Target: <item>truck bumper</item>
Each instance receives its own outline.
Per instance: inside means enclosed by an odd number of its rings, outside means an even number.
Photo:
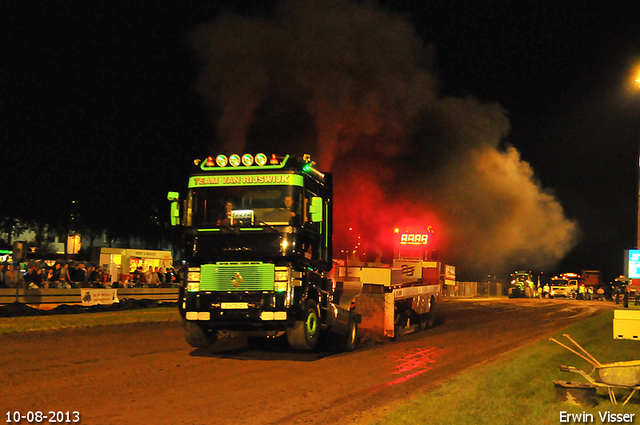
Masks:
[[[286,294],[275,293],[217,293],[197,292],[191,293],[185,292],[180,300],[180,313],[185,320],[196,322],[203,326],[213,330],[244,331],[250,332],[263,331],[271,332],[278,331],[284,331],[296,318],[291,308],[285,308],[284,301]]]

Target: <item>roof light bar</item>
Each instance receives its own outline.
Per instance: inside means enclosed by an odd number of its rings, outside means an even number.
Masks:
[[[249,153],[246,153],[241,156],[238,154],[232,154],[228,156],[223,154],[217,155],[216,157],[208,156],[205,160],[195,159],[194,163],[204,170],[209,170],[223,168],[230,166],[235,168],[239,167],[262,168],[282,168],[286,163],[289,158],[289,154],[283,157],[279,157],[276,153],[269,156],[263,153],[257,153],[255,156]],[[310,166],[316,163],[310,162]]]

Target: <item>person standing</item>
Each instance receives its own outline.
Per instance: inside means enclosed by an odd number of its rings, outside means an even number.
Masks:
[[[88,267],[86,267],[85,279],[85,283],[88,283],[89,285],[87,286],[91,286],[90,283],[92,282],[92,277],[95,277],[95,272],[96,268],[92,265],[90,263]]]
[[[42,268],[38,268],[34,267],[32,271],[31,283],[33,284],[33,289],[35,289],[44,287],[44,279],[43,272]]]
[[[71,288],[70,282],[71,280],[69,270],[69,266],[68,264],[64,264],[60,269],[59,282],[60,280],[60,288],[67,289]]]
[[[143,273],[142,268],[138,266],[135,270],[132,275],[133,279],[133,283],[134,285],[138,285],[139,284],[141,280],[141,276]]]
[[[157,267],[153,268],[151,268],[151,277],[150,286],[157,287],[159,284],[159,268]]]
[[[52,283],[55,280],[53,279],[54,273],[54,269],[50,268],[47,268],[45,273],[44,274],[45,277],[44,278],[45,288],[49,288]]]
[[[106,274],[103,268],[103,266],[98,266],[96,270],[96,280],[101,286],[104,285],[105,285],[107,279],[106,278]]]
[[[165,282],[165,276],[164,269],[161,267],[155,269],[158,271],[156,273],[158,280],[158,285],[161,287],[163,287]]]
[[[88,274],[87,281],[92,284],[98,282],[98,272],[96,267],[89,267],[89,269],[87,271]]]
[[[84,263],[80,263],[77,267],[74,274],[74,282],[76,283],[76,287],[85,287],[86,280],[87,274],[86,276],[86,271]]]
[[[21,281],[20,272],[16,271],[13,264],[8,264],[7,270],[4,274],[4,282],[6,288],[14,288],[18,287]]]
[[[623,299],[623,304],[624,308],[628,308],[629,306],[629,291],[628,287],[626,287],[624,288]]]
[[[145,287],[150,284],[152,283],[152,277],[154,269],[151,265],[148,270],[144,274],[144,280],[143,284]]]
[[[166,269],[165,278],[165,286],[168,287],[172,287],[172,286],[174,279],[174,275],[173,270],[172,268],[168,268]]]

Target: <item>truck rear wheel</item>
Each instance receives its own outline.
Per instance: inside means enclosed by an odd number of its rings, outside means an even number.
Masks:
[[[432,297],[429,301],[429,312],[418,314],[412,311],[411,320],[411,324],[417,324],[418,330],[421,331],[432,328],[434,324],[435,314],[435,303]]]
[[[426,329],[430,329],[434,326],[435,318],[435,314],[436,304],[433,298],[430,299],[429,311],[423,315],[423,320],[425,321],[424,328]]]
[[[304,320],[299,321],[295,321],[293,326],[287,328],[287,339],[291,347],[296,350],[301,350],[308,351],[314,349],[317,344],[319,338],[320,324],[319,315],[316,302],[312,300],[308,300],[304,310]]]
[[[190,346],[197,348],[205,348],[210,347],[214,344],[217,339],[217,334],[207,329],[203,329],[199,324],[188,321],[184,321],[186,339]]]
[[[358,342],[358,325],[356,315],[351,314],[349,321],[348,332],[346,335],[342,336],[343,342],[341,349],[346,352],[354,351],[357,346]]]
[[[419,323],[419,330],[424,330],[432,328],[434,324],[434,319],[435,313],[433,308],[431,308],[429,312],[421,314],[420,316]]]

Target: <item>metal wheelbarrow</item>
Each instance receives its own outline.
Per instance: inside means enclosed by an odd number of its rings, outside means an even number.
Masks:
[[[640,360],[618,362],[602,364],[592,356],[582,347],[567,334],[562,334],[583,353],[582,354],[551,337],[550,340],[579,356],[593,366],[593,370],[588,374],[581,370],[575,367],[561,365],[559,370],[581,374],[590,384],[599,387],[603,387],[607,389],[610,399],[613,404],[617,404],[613,388],[621,388],[631,390],[630,394],[625,400],[623,405],[627,403],[636,390],[640,389]],[[593,375],[597,370],[597,380]]]

